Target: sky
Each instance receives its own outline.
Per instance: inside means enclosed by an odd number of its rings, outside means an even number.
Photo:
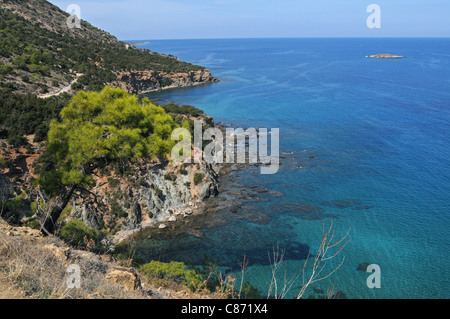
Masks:
[[[109,0],[51,0],[49,1],[65,11],[70,4],[77,4],[81,10],[81,18],[95,26],[112,34],[121,40],[182,39],[223,38],[265,38],[308,37],[450,37],[450,0],[266,0],[129,0],[125,1]],[[380,28],[368,28],[367,21],[373,12],[366,12],[370,4],[377,4],[380,9]]]

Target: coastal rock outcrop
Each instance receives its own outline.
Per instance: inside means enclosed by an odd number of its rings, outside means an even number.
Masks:
[[[117,74],[117,81],[110,84],[121,88],[132,94],[144,94],[162,90],[185,87],[189,87],[211,83],[218,82],[218,79],[212,76],[210,71],[204,68],[203,70],[191,71],[184,73],[170,73],[166,72],[149,70],[145,71],[122,71]]]
[[[82,194],[71,202],[71,211],[67,219],[79,219],[89,226],[98,229],[106,228],[113,234],[115,241],[119,242],[127,238],[131,235],[147,227],[155,227],[165,222],[177,220],[201,211],[204,200],[219,195],[219,182],[217,172],[218,168],[205,163],[184,165],[165,164],[154,161],[143,163],[125,176],[97,177],[96,186],[91,189],[89,193]],[[202,182],[196,184],[194,175],[203,174]]]
[[[147,227],[158,227],[161,223],[182,221],[184,217],[204,212],[205,200],[219,195],[219,172],[223,169],[222,165],[212,165],[205,162],[189,164],[178,164],[147,159],[127,165],[110,167],[95,172],[92,185],[85,189],[80,187],[73,196],[60,219],[61,224],[76,219],[97,230],[105,231],[119,242]],[[33,223],[36,228],[39,219],[36,202],[41,203],[40,199],[50,200],[37,188],[33,188],[33,179],[40,177],[34,173],[34,164],[43,150],[37,142],[33,142],[33,136],[28,136],[31,146],[27,149],[22,147],[17,150],[10,148],[0,158],[0,216],[14,225]],[[204,114],[191,118],[202,121],[206,125],[214,126],[214,119]],[[46,206],[41,209],[47,209],[51,206]],[[4,138],[1,142],[7,144]]]
[[[378,54],[374,55],[367,56],[368,58],[383,59],[398,59],[405,58],[402,56],[395,55],[389,54]]]

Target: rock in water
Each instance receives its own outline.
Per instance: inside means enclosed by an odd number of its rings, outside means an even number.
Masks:
[[[389,54],[378,54],[374,55],[366,56],[369,58],[386,59],[398,59],[405,58],[402,56],[395,55]]]

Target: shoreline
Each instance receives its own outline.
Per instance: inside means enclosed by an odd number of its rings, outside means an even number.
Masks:
[[[206,82],[196,82],[192,84],[180,86],[166,86],[161,88],[148,90],[143,91],[138,94],[139,96],[154,93],[166,91],[168,91],[180,89],[180,90],[184,89],[188,89],[200,86],[212,85],[212,84],[220,82],[220,80],[216,78],[215,79],[214,81]]]
[[[206,199],[200,202],[195,202],[192,200],[179,207],[172,207],[171,210],[175,211],[174,213],[166,216],[166,218],[161,218],[158,220],[154,220],[142,221],[138,228],[127,230],[122,230],[112,236],[112,240],[113,246],[117,246],[117,245],[130,240],[149,229],[154,229],[165,230],[170,225],[174,225],[182,221],[191,216],[198,216],[205,215],[208,211],[208,201],[219,196],[220,196],[223,185],[223,178],[227,176],[232,169],[232,164],[223,163],[210,165],[202,162],[201,166],[205,166],[208,170],[212,171],[212,175],[216,176],[218,183],[219,193],[215,196]],[[217,124],[213,125],[223,131],[226,130],[224,126]],[[191,165],[196,165],[198,164],[192,163]],[[205,116],[209,117],[206,113]]]
[[[210,169],[214,172],[212,173],[217,175],[219,187],[219,194],[211,198],[209,198],[201,202],[194,203],[193,205],[188,205],[188,203],[179,208],[180,211],[191,209],[192,213],[186,214],[187,213],[169,216],[163,220],[157,221],[151,221],[138,228],[130,230],[123,230],[112,236],[112,241],[114,246],[132,240],[143,232],[156,229],[164,232],[169,225],[175,225],[183,221],[187,218],[193,216],[199,216],[206,215],[209,210],[207,206],[210,200],[221,195],[223,186],[223,180],[233,169],[231,164],[222,163],[220,164],[216,164]],[[223,131],[225,130],[225,126],[217,124],[213,125]],[[195,165],[194,163],[189,165]]]
[[[219,180],[219,193],[215,196],[209,198],[197,204],[192,214],[186,215],[180,215],[175,219],[168,219],[160,222],[156,222],[134,231],[121,242],[128,244],[153,239],[179,238],[186,235],[199,239],[204,238],[204,229],[212,228],[224,222],[220,217],[223,213],[227,215],[236,217],[254,223],[263,225],[270,222],[270,217],[265,213],[261,213],[254,209],[254,204],[270,201],[267,197],[274,198],[284,197],[286,194],[273,190],[261,185],[246,185],[239,175],[242,173],[247,174],[254,174],[261,164],[239,163],[224,163],[215,165],[214,169],[218,176]],[[233,127],[233,124],[221,122],[215,125],[224,132],[226,128]]]

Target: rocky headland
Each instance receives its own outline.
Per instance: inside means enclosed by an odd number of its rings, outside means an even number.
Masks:
[[[227,171],[224,165],[213,165],[203,162],[195,164],[175,164],[166,160],[154,159],[134,163],[126,173],[118,173],[113,169],[95,172],[93,186],[87,190],[80,189],[70,202],[60,220],[63,223],[76,219],[97,230],[107,230],[112,237],[114,243],[118,243],[143,229],[150,227],[159,227],[164,228],[164,223],[176,221],[190,215],[202,213],[204,209],[205,201],[218,195],[220,184],[220,175]],[[33,142],[33,136],[27,136],[30,144],[27,148],[8,149],[0,159],[8,164],[0,167],[0,204],[16,200],[22,204],[13,209],[6,205],[0,207],[2,216],[12,224],[18,225],[30,222],[30,204],[39,200],[39,190],[33,187],[33,180],[39,177],[35,171],[35,164],[43,150],[42,145]],[[214,125],[213,119],[203,114],[203,120],[210,125]],[[0,140],[5,146],[7,140]]]
[[[157,91],[172,89],[177,88],[189,87],[206,84],[218,82],[219,80],[211,75],[210,71],[206,69],[179,73],[171,73],[151,70],[141,71],[123,71],[117,73],[117,81],[111,83],[112,86],[116,86],[121,88],[132,94],[145,94]]]

